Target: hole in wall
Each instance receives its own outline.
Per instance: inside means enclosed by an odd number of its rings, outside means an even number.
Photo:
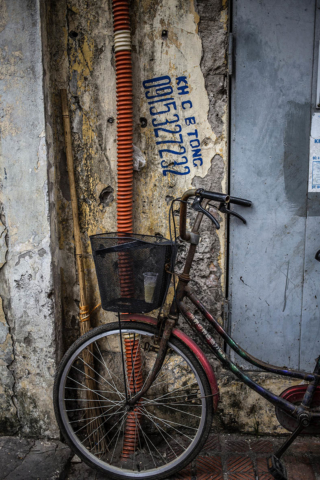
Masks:
[[[108,186],[102,190],[99,196],[100,203],[99,204],[99,205],[108,206],[111,204],[114,199],[114,198],[113,194],[114,190],[111,186]]]
[[[140,117],[140,124],[142,128],[145,128],[147,125],[147,119],[144,117]]]
[[[69,37],[74,39],[78,37],[78,33],[75,31],[70,31],[69,36]]]

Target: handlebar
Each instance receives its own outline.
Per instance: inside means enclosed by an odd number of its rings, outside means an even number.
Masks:
[[[249,207],[252,206],[252,201],[236,197],[233,197],[223,193],[206,191],[203,189],[190,189],[184,193],[181,199],[180,212],[180,238],[190,243],[193,234],[197,233],[204,213],[211,219],[217,228],[221,228],[218,222],[205,208],[209,201],[215,201],[220,203],[219,211],[223,213],[228,213],[237,217],[246,223],[245,219],[235,212],[231,211],[227,208],[227,204],[231,203],[245,207]],[[199,198],[193,203],[198,205],[195,209],[199,212],[191,233],[186,231],[186,221],[187,201],[189,198],[194,196]],[[201,203],[204,198],[202,206]]]
[[[231,203],[239,205],[246,207],[250,207],[252,206],[252,202],[249,200],[244,199],[236,197],[234,197],[230,196],[229,204],[230,203]]]
[[[212,201],[216,201],[221,203],[227,203],[229,202],[231,197],[229,195],[216,192],[214,192],[206,191],[202,189],[198,189],[196,192],[196,196],[207,199]]]

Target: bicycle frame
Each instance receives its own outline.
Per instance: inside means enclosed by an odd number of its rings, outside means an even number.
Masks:
[[[196,189],[190,189],[183,195],[180,210],[180,237],[191,244],[187,255],[183,273],[179,276],[179,280],[176,292],[176,298],[171,306],[169,318],[178,318],[180,311],[191,325],[199,334],[201,338],[209,347],[221,363],[246,385],[275,406],[280,408],[294,417],[298,419],[308,411],[308,420],[320,417],[320,413],[309,412],[309,409],[315,392],[320,379],[320,356],[317,360],[315,368],[313,373],[306,373],[281,367],[270,365],[252,356],[239,346],[226,332],[191,291],[188,285],[190,278],[189,274],[196,250],[199,227],[200,227],[203,215],[202,213],[198,213],[193,227],[191,232],[187,232],[186,227],[186,208],[188,198],[195,195]],[[196,308],[215,329],[218,334],[229,346],[233,350],[244,359],[256,367],[268,372],[300,379],[310,382],[306,390],[301,406],[297,406],[281,397],[274,394],[257,383],[245,373],[234,363],[230,359],[204,327],[187,308],[184,302],[185,297],[193,303]],[[208,202],[206,199],[203,204],[204,209]]]

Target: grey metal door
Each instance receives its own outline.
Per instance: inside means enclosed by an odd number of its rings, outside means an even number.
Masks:
[[[230,139],[230,190],[232,195],[251,199],[254,205],[251,211],[234,207],[248,219],[247,227],[235,219],[230,219],[229,278],[230,330],[232,335],[246,350],[265,361],[294,368],[312,369],[316,358],[320,353],[320,268],[314,257],[320,246],[319,193],[308,193],[309,147],[311,117],[314,112],[319,35],[316,17],[318,7],[315,0],[240,0],[233,2],[232,28],[235,42],[234,74],[232,78]],[[244,361],[236,358],[244,366]]]

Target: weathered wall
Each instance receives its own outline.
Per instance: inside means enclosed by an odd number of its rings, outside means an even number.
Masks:
[[[0,371],[0,432],[48,435],[58,435],[54,419],[51,394],[55,367],[55,343],[52,265],[47,172],[48,167],[46,145],[43,88],[43,75],[40,12],[39,2],[35,0],[17,0],[13,1],[1,0],[0,5],[0,110],[1,149],[0,154]]]
[[[226,0],[184,0],[133,0],[131,4],[132,16],[132,51],[134,90],[134,143],[145,155],[146,165],[134,174],[134,222],[136,232],[168,234],[167,218],[170,201],[192,186],[225,191],[227,187],[227,93],[228,85],[226,52],[227,48],[228,12]],[[90,5],[80,0],[60,0],[47,2],[47,21],[51,31],[48,38],[47,61],[50,73],[49,122],[52,139],[48,156],[56,166],[55,193],[59,235],[59,273],[62,295],[62,328],[65,333],[62,351],[78,336],[77,307],[79,296],[75,270],[71,212],[62,131],[59,88],[68,88],[71,113],[76,170],[84,248],[87,253],[86,266],[91,306],[99,304],[99,295],[92,261],[90,257],[89,234],[116,230],[116,110],[112,15],[111,0],[100,0]],[[217,427],[229,431],[265,432],[281,433],[281,429],[272,418],[273,407],[235,380],[233,376],[223,371],[210,355],[218,376],[222,399],[216,419]],[[218,319],[223,322],[225,287],[225,226],[223,218],[219,217],[222,227],[218,234],[206,219],[202,227],[202,240],[195,260],[192,285]],[[171,121],[173,117],[152,116],[146,95],[156,95],[155,90],[142,87],[144,81],[169,75],[173,91],[172,95],[178,109],[171,112],[178,115],[188,164],[173,166],[178,157],[164,152],[162,160],[156,141],[169,139],[164,135],[156,138],[152,122]],[[196,118],[203,162],[196,161],[193,165],[190,140],[196,137],[187,135],[195,130],[184,121],[189,115]],[[279,393],[285,388],[282,379],[257,374],[263,385]],[[179,95],[175,78],[185,76],[189,86],[187,95]],[[112,315],[100,310],[95,319],[95,325],[114,319]],[[186,175],[162,174],[167,167],[185,173],[185,165],[191,169]],[[181,103],[191,99],[192,109],[183,110]]]
[[[41,2],[42,26],[42,48],[40,40],[40,15],[38,1],[2,0],[0,4],[2,22],[0,26],[2,99],[0,177],[0,266],[2,309],[0,303],[0,352],[1,364],[0,417],[3,431],[56,435],[51,396],[55,359],[59,360],[66,349],[79,336],[78,313],[79,293],[75,263],[71,205],[65,155],[61,113],[60,88],[68,88],[77,184],[89,301],[92,307],[100,301],[89,241],[90,234],[116,230],[116,110],[112,12],[111,0],[50,0]],[[227,0],[132,0],[132,50],[134,93],[134,143],[143,153],[146,161],[134,173],[134,228],[137,233],[161,233],[168,236],[168,212],[171,200],[191,187],[227,191],[227,19]],[[219,321],[223,322],[226,262],[225,223],[220,215],[221,229],[218,233],[207,220],[203,221],[201,240],[192,273],[192,285]],[[227,373],[213,360],[223,397],[215,423],[221,429],[252,432],[280,432],[279,426],[269,421],[272,408]],[[149,103],[158,91],[145,81],[159,77],[173,87],[166,97],[173,102],[169,115],[156,113],[167,102]],[[168,146],[177,153],[160,152],[169,145],[155,143],[172,139],[172,134],[154,129],[167,119],[169,128],[181,129],[181,143]],[[263,384],[281,391],[283,382],[263,374],[259,376]],[[100,310],[92,321],[96,325],[112,320],[113,315]],[[181,268],[185,248],[183,246],[177,268]]]
[[[227,163],[226,142],[226,60],[225,56],[227,24],[226,4],[215,0],[212,4],[214,11],[209,18],[204,1],[197,6],[192,2],[167,1],[132,1],[132,52],[134,87],[134,143],[145,155],[146,165],[134,174],[134,224],[136,232],[168,234],[168,212],[171,199],[180,196],[188,187],[199,186],[221,190],[226,188],[226,167]],[[59,88],[68,88],[71,112],[76,173],[84,247],[87,254],[86,269],[92,306],[100,302],[93,264],[90,257],[89,234],[116,230],[116,110],[112,12],[111,1],[101,0],[90,6],[80,0],[47,2],[47,21],[50,28],[48,39],[47,60],[50,76],[50,89],[48,122],[53,141],[49,148],[49,157],[56,165],[55,190],[58,219],[60,260],[60,279],[62,287],[63,329],[67,333],[65,347],[78,335],[77,304],[79,297],[75,271],[70,202],[62,133]],[[174,90],[171,96],[176,103],[171,112],[179,115],[179,120],[173,127],[181,126],[182,142],[180,151],[186,150],[184,155],[188,160],[187,167],[178,165],[172,168],[185,175],[168,174],[165,167],[182,157],[166,153],[160,158],[159,149],[175,147],[156,145],[156,141],[169,140],[164,134],[156,139],[152,119],[158,124],[171,118],[161,115],[151,116],[143,81],[162,76],[169,76]],[[196,282],[210,299],[210,305],[218,317],[222,316],[225,250],[223,220],[222,228],[218,235],[206,221],[196,264]],[[217,49],[203,55],[202,42],[210,44],[205,22],[214,24]],[[190,143],[196,136],[187,136],[197,128],[202,157],[193,161],[193,150]],[[185,95],[179,95],[176,78],[181,76],[180,86],[188,82]],[[104,322],[113,315],[100,311],[95,323]],[[202,7],[204,17],[201,21],[198,12]],[[197,122],[193,125],[187,120],[191,116]],[[151,88],[148,96],[156,94]],[[139,119],[146,119],[147,125],[143,124]]]

